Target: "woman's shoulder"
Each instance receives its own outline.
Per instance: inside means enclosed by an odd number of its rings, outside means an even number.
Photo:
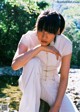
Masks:
[[[27,31],[25,34],[22,35],[26,37],[25,38],[32,36],[36,36],[36,31],[32,30]]]
[[[37,39],[35,38],[36,36],[36,31],[27,31],[26,33],[22,35],[21,40],[25,41],[29,41]]]
[[[31,48],[38,44],[39,42],[38,43],[37,32],[35,31],[28,31],[27,33],[23,34],[21,38],[19,43],[22,43],[30,48]]]
[[[57,44],[58,42],[60,53],[61,51],[62,56],[64,56],[72,53],[72,43],[70,39],[63,34],[62,34],[57,37],[58,41]]]
[[[65,44],[66,43],[72,44],[72,42],[68,37],[63,34],[59,35],[58,34],[58,39],[61,43]]]

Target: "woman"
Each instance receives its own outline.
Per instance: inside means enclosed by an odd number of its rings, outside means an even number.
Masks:
[[[63,18],[61,14],[57,14],[56,12],[47,11],[43,11],[39,16],[36,23],[36,30],[34,31],[29,31],[25,34],[22,37],[20,41],[15,55],[12,62],[12,67],[15,71],[16,70],[22,67],[23,67],[23,71],[22,74],[19,79],[19,86],[23,94],[21,100],[19,108],[19,112],[39,112],[40,103],[40,99],[42,99],[47,102],[50,106],[51,107],[49,111],[50,112],[78,112],[78,111],[74,105],[65,93],[68,81],[68,76],[70,67],[70,63],[72,51],[72,44],[70,40],[62,34],[61,34],[64,28],[65,24],[64,18]],[[58,70],[60,67],[60,75],[58,75]],[[62,35],[57,35],[60,34]]]

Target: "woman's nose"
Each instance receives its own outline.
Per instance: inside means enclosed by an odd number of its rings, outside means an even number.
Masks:
[[[45,39],[47,38],[47,36],[45,32],[43,32],[42,38]]]
[[[47,37],[44,35],[41,37],[44,39]]]

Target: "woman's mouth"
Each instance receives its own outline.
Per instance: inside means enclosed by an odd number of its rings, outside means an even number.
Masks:
[[[48,43],[45,41],[40,41],[43,43]]]

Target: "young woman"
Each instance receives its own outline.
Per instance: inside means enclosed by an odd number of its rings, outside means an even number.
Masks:
[[[64,18],[63,18],[61,14],[57,14],[56,12],[47,11],[43,11],[39,16],[36,23],[36,30],[34,31],[29,31],[21,37],[17,50],[12,62],[12,67],[15,71],[16,70],[22,67],[23,67],[23,71],[22,74],[19,79],[19,86],[23,94],[21,100],[19,108],[19,112],[39,112],[40,103],[40,99],[42,99],[47,102],[50,106],[51,107],[49,111],[50,112],[78,112],[77,108],[76,108],[72,102],[65,93],[68,81],[68,77],[69,73],[71,56],[72,52],[72,44],[70,40],[62,34],[61,34],[64,28],[65,24]],[[58,73],[59,67],[60,69],[60,76]]]

